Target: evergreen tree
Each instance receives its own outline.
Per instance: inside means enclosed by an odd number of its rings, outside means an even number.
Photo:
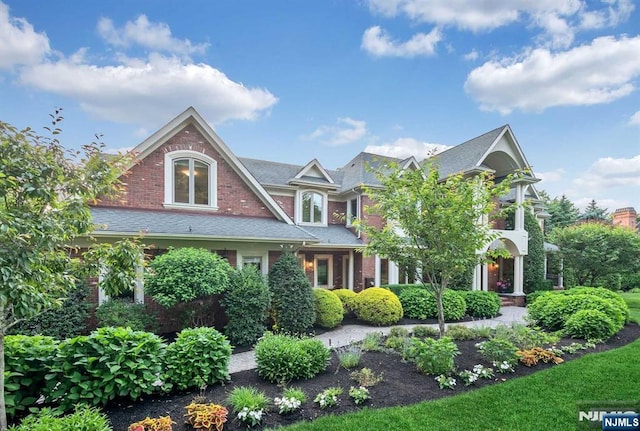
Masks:
[[[592,199],[586,208],[584,212],[580,215],[579,219],[585,221],[590,221],[609,222],[609,219],[607,209],[603,209],[598,206],[595,200]]]
[[[555,227],[564,227],[572,225],[578,220],[579,214],[578,208],[564,195],[559,198],[555,198],[547,203],[547,211],[551,216],[545,221],[544,232],[545,234],[549,234]]]

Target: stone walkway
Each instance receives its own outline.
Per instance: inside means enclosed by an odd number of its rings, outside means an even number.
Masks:
[[[344,346],[354,342],[361,341],[369,332],[382,332],[385,336],[389,331],[391,327],[376,327],[360,325],[349,325],[328,331],[316,337],[322,341],[328,347],[332,348]],[[454,323],[472,327],[493,327],[504,324],[509,325],[513,323],[525,323],[526,308],[522,307],[507,306],[501,308],[500,315],[494,318]],[[256,368],[254,353],[252,350],[246,352],[238,353],[231,356],[229,364],[229,372],[232,373]],[[437,329],[437,324],[419,325],[420,326],[430,326]],[[411,328],[418,325],[411,324],[406,327]]]

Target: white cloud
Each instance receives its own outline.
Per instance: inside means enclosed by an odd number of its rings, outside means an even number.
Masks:
[[[318,140],[326,145],[333,146],[337,146],[349,144],[358,141],[367,135],[366,121],[355,120],[347,117],[337,119],[338,126],[328,126],[324,125],[319,127],[310,134],[304,137],[305,139],[314,140]]]
[[[148,20],[147,16],[143,14],[138,17],[135,21],[128,21],[123,27],[119,28],[115,27],[112,20],[104,17],[99,20],[97,27],[98,32],[102,38],[110,44],[119,47],[127,47],[138,45],[156,51],[166,51],[170,53],[185,56],[196,53],[204,53],[209,45],[205,43],[201,44],[193,44],[188,39],[182,40],[173,37],[170,27],[164,23],[155,23]]]
[[[436,153],[441,152],[451,147],[445,145],[429,143],[420,141],[413,138],[400,138],[392,142],[381,145],[368,145],[364,151],[375,154],[402,159],[413,156],[420,160]]]
[[[640,111],[638,111],[634,113],[629,120],[628,124],[631,125],[640,126]]]
[[[618,188],[635,189],[635,195],[640,192],[640,154],[631,158],[613,158],[611,157],[601,158],[591,165],[587,171],[582,175],[574,180],[574,184],[580,188],[597,191]],[[629,191],[630,195],[633,192]]]
[[[104,153],[109,154],[124,154],[130,151],[135,147],[132,146],[129,146],[125,147],[113,148],[109,147],[105,148]]]
[[[222,72],[206,64],[186,63],[174,57],[166,57],[153,53],[148,59],[130,59],[117,65],[99,66],[75,59],[66,59],[37,65],[23,71],[20,76],[20,82],[45,91],[69,97],[77,101],[83,109],[102,119],[116,122],[131,123],[147,126],[156,126],[159,118],[165,119],[176,114],[175,110],[194,105],[211,123],[219,123],[232,119],[255,119],[258,113],[272,107],[278,99],[266,90],[246,87],[230,79]]]
[[[574,204],[580,211],[584,211],[591,202],[593,200],[595,200],[598,207],[606,210],[610,213],[616,210],[615,209],[627,207],[631,205],[630,200],[621,199],[603,198],[599,199],[596,197],[588,196],[590,197],[582,197],[575,199],[570,199]]]
[[[463,56],[464,59],[468,61],[474,61],[478,59],[479,58],[479,54],[475,49],[471,51]]]
[[[560,168],[552,171],[540,172],[536,172],[534,175],[542,180],[543,187],[549,183],[556,182],[562,180],[566,172],[564,169]]]
[[[45,33],[37,33],[29,22],[22,18],[9,17],[9,7],[0,1],[0,69],[9,69],[17,65],[27,65],[40,62],[43,57],[50,52],[49,41]]]
[[[610,102],[628,95],[634,90],[634,80],[640,76],[640,35],[633,38],[623,37],[618,39],[611,37],[603,37],[593,40],[591,44],[581,46],[559,53],[553,53],[546,49],[541,48],[526,52],[522,58],[506,58],[501,61],[490,61],[475,69],[468,76],[464,86],[467,93],[480,102],[482,109],[506,114],[515,109],[538,112],[553,106],[567,106],[590,105]]]
[[[442,35],[439,29],[435,27],[430,33],[417,33],[409,40],[405,42],[400,42],[394,41],[380,26],[374,26],[369,28],[364,32],[361,45],[362,49],[375,56],[413,57],[420,56],[429,56],[435,54],[436,46],[442,39]]]

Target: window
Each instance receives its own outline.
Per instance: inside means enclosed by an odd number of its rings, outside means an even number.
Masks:
[[[358,198],[350,199],[347,203],[347,226],[351,226],[353,222],[353,221],[359,217],[359,211]]]
[[[190,151],[179,151],[165,155],[165,205],[204,207],[215,208],[217,204],[216,184],[217,166],[216,161],[201,153]]]
[[[330,255],[316,255],[314,258],[314,287],[322,287],[329,288],[333,287],[333,257]]]
[[[298,222],[306,224],[327,224],[326,215],[327,210],[326,208],[327,204],[325,195],[314,191],[304,191],[299,194],[301,203],[299,203]]]
[[[247,257],[243,257],[242,263],[243,267],[246,266],[253,266],[257,269],[259,273],[262,273],[262,258],[259,256],[245,256]]]

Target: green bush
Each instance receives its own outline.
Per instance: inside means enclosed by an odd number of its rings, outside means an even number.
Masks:
[[[125,328],[104,327],[98,329],[87,336],[81,336],[62,341],[51,366],[51,371],[47,376],[48,401],[57,402],[62,410],[66,411],[79,404],[86,404],[94,406],[103,405],[117,397],[123,397],[136,400],[143,396],[159,391],[162,382],[158,382],[163,371],[163,361],[166,347],[161,338],[153,334]]]
[[[437,312],[435,306],[436,302],[433,294],[425,289],[425,288],[413,286],[402,290],[398,297],[402,305],[403,312],[405,318],[423,319],[423,320],[434,316]]]
[[[60,308],[46,311],[31,318],[21,322],[11,328],[7,334],[36,335],[50,336],[56,339],[60,340],[73,337],[88,332],[86,325],[88,304],[86,300],[88,293],[88,289],[85,283],[79,282],[73,290],[69,291]]]
[[[390,291],[383,288],[377,288],[376,287],[363,290],[357,294],[355,301],[355,313],[358,318],[367,322],[377,325],[391,325],[396,323],[402,318],[403,312],[402,305],[397,296]]]
[[[411,343],[407,350],[407,357],[416,363],[418,370],[426,374],[438,375],[448,373],[454,369],[454,357],[460,353],[455,343],[448,337],[443,337],[439,339],[426,338],[423,342],[416,338],[411,339]]]
[[[298,264],[297,258],[292,253],[285,253],[275,262],[270,271],[268,279],[269,287],[272,297],[271,309],[275,330],[295,334],[303,334],[312,327],[316,320],[315,303],[313,291],[308,279]]]
[[[499,297],[495,292],[479,291],[462,291],[461,293],[465,299],[466,307],[466,314],[472,317],[483,318],[488,318],[498,316],[501,305],[501,301]]]
[[[33,405],[41,395],[46,382],[45,378],[49,366],[54,358],[58,343],[51,337],[36,335],[32,336],[20,335],[9,335],[4,338],[5,356],[5,399],[7,415],[13,416],[18,412],[24,411]]]
[[[147,272],[145,276],[145,292],[150,295],[160,304],[166,307],[170,307],[178,303],[191,301],[195,299],[222,293],[228,289],[229,275],[233,270],[225,259],[205,249],[189,248],[171,249],[166,253],[157,257],[149,263]]]
[[[487,360],[495,364],[506,362],[507,364],[514,365],[519,361],[516,353],[518,349],[512,342],[507,339],[499,337],[494,337],[494,338],[478,343],[478,351]]]
[[[99,327],[104,327],[108,326],[117,327],[129,327],[135,331],[148,331],[153,332],[158,328],[157,317],[148,311],[146,305],[133,302],[129,299],[109,299],[99,306],[96,310],[96,317]]]
[[[343,314],[345,315],[353,311],[355,298],[357,295],[357,293],[349,289],[336,289],[331,291],[337,295],[341,302],[343,306]]]
[[[227,381],[229,379],[228,366],[232,350],[229,342],[225,336],[213,328],[203,327],[199,328],[188,328],[181,331],[174,342],[169,345],[166,350],[165,371],[168,383],[180,390],[184,390],[188,388],[200,388],[204,385]]]
[[[505,339],[513,343],[519,350],[526,350],[538,347],[542,347],[547,344],[552,344],[557,342],[559,338],[558,336],[541,330],[517,323],[513,323],[510,325],[500,325],[495,328],[494,333],[494,338]]]
[[[289,335],[268,333],[267,332],[257,343],[255,349],[255,356],[258,376],[272,383],[282,384],[299,379],[309,379],[324,371],[327,367],[331,352],[317,339],[300,339]]]
[[[314,288],[313,291],[315,299],[316,321],[315,323],[320,326],[326,328],[335,328],[343,321],[343,307],[342,303],[336,294],[328,290],[320,288]]]
[[[609,300],[619,310],[623,317],[625,322],[627,322],[629,318],[629,309],[628,305],[621,295],[617,293],[605,288],[581,286],[577,286],[562,292],[567,295],[582,294],[588,294],[597,296],[601,298]]]
[[[446,289],[443,293],[443,300],[442,298],[445,320],[454,321],[460,320],[465,316],[467,307],[463,292]]]
[[[383,285],[379,287],[381,287],[389,290],[399,297],[405,290],[418,288],[419,289],[425,289],[425,287],[420,284],[391,284],[387,285]]]
[[[230,277],[230,287],[221,302],[228,318],[228,323],[225,328],[225,333],[233,344],[242,346],[254,344],[266,330],[266,323],[270,301],[270,293],[265,279],[254,266],[244,266],[241,270],[233,272]]]
[[[35,414],[30,415],[24,418],[19,425],[11,426],[8,431],[68,431],[72,430],[81,431],[112,431],[108,418],[97,409],[84,406],[78,406],[73,413],[65,416],[59,417],[53,413],[51,409],[46,408]]]
[[[566,321],[565,308],[567,300],[567,296],[551,292],[545,292],[537,297],[532,303],[528,305],[528,315],[531,320],[542,327],[548,330],[553,331],[561,329]]]
[[[575,338],[581,338],[589,340],[595,339],[600,340],[607,340],[617,332],[615,325],[611,318],[601,311],[594,309],[585,309],[575,313],[567,319],[564,331],[568,336]]]
[[[461,325],[449,325],[446,330],[446,336],[454,340],[459,341],[472,340],[477,338],[476,333],[470,328],[466,326]]]

